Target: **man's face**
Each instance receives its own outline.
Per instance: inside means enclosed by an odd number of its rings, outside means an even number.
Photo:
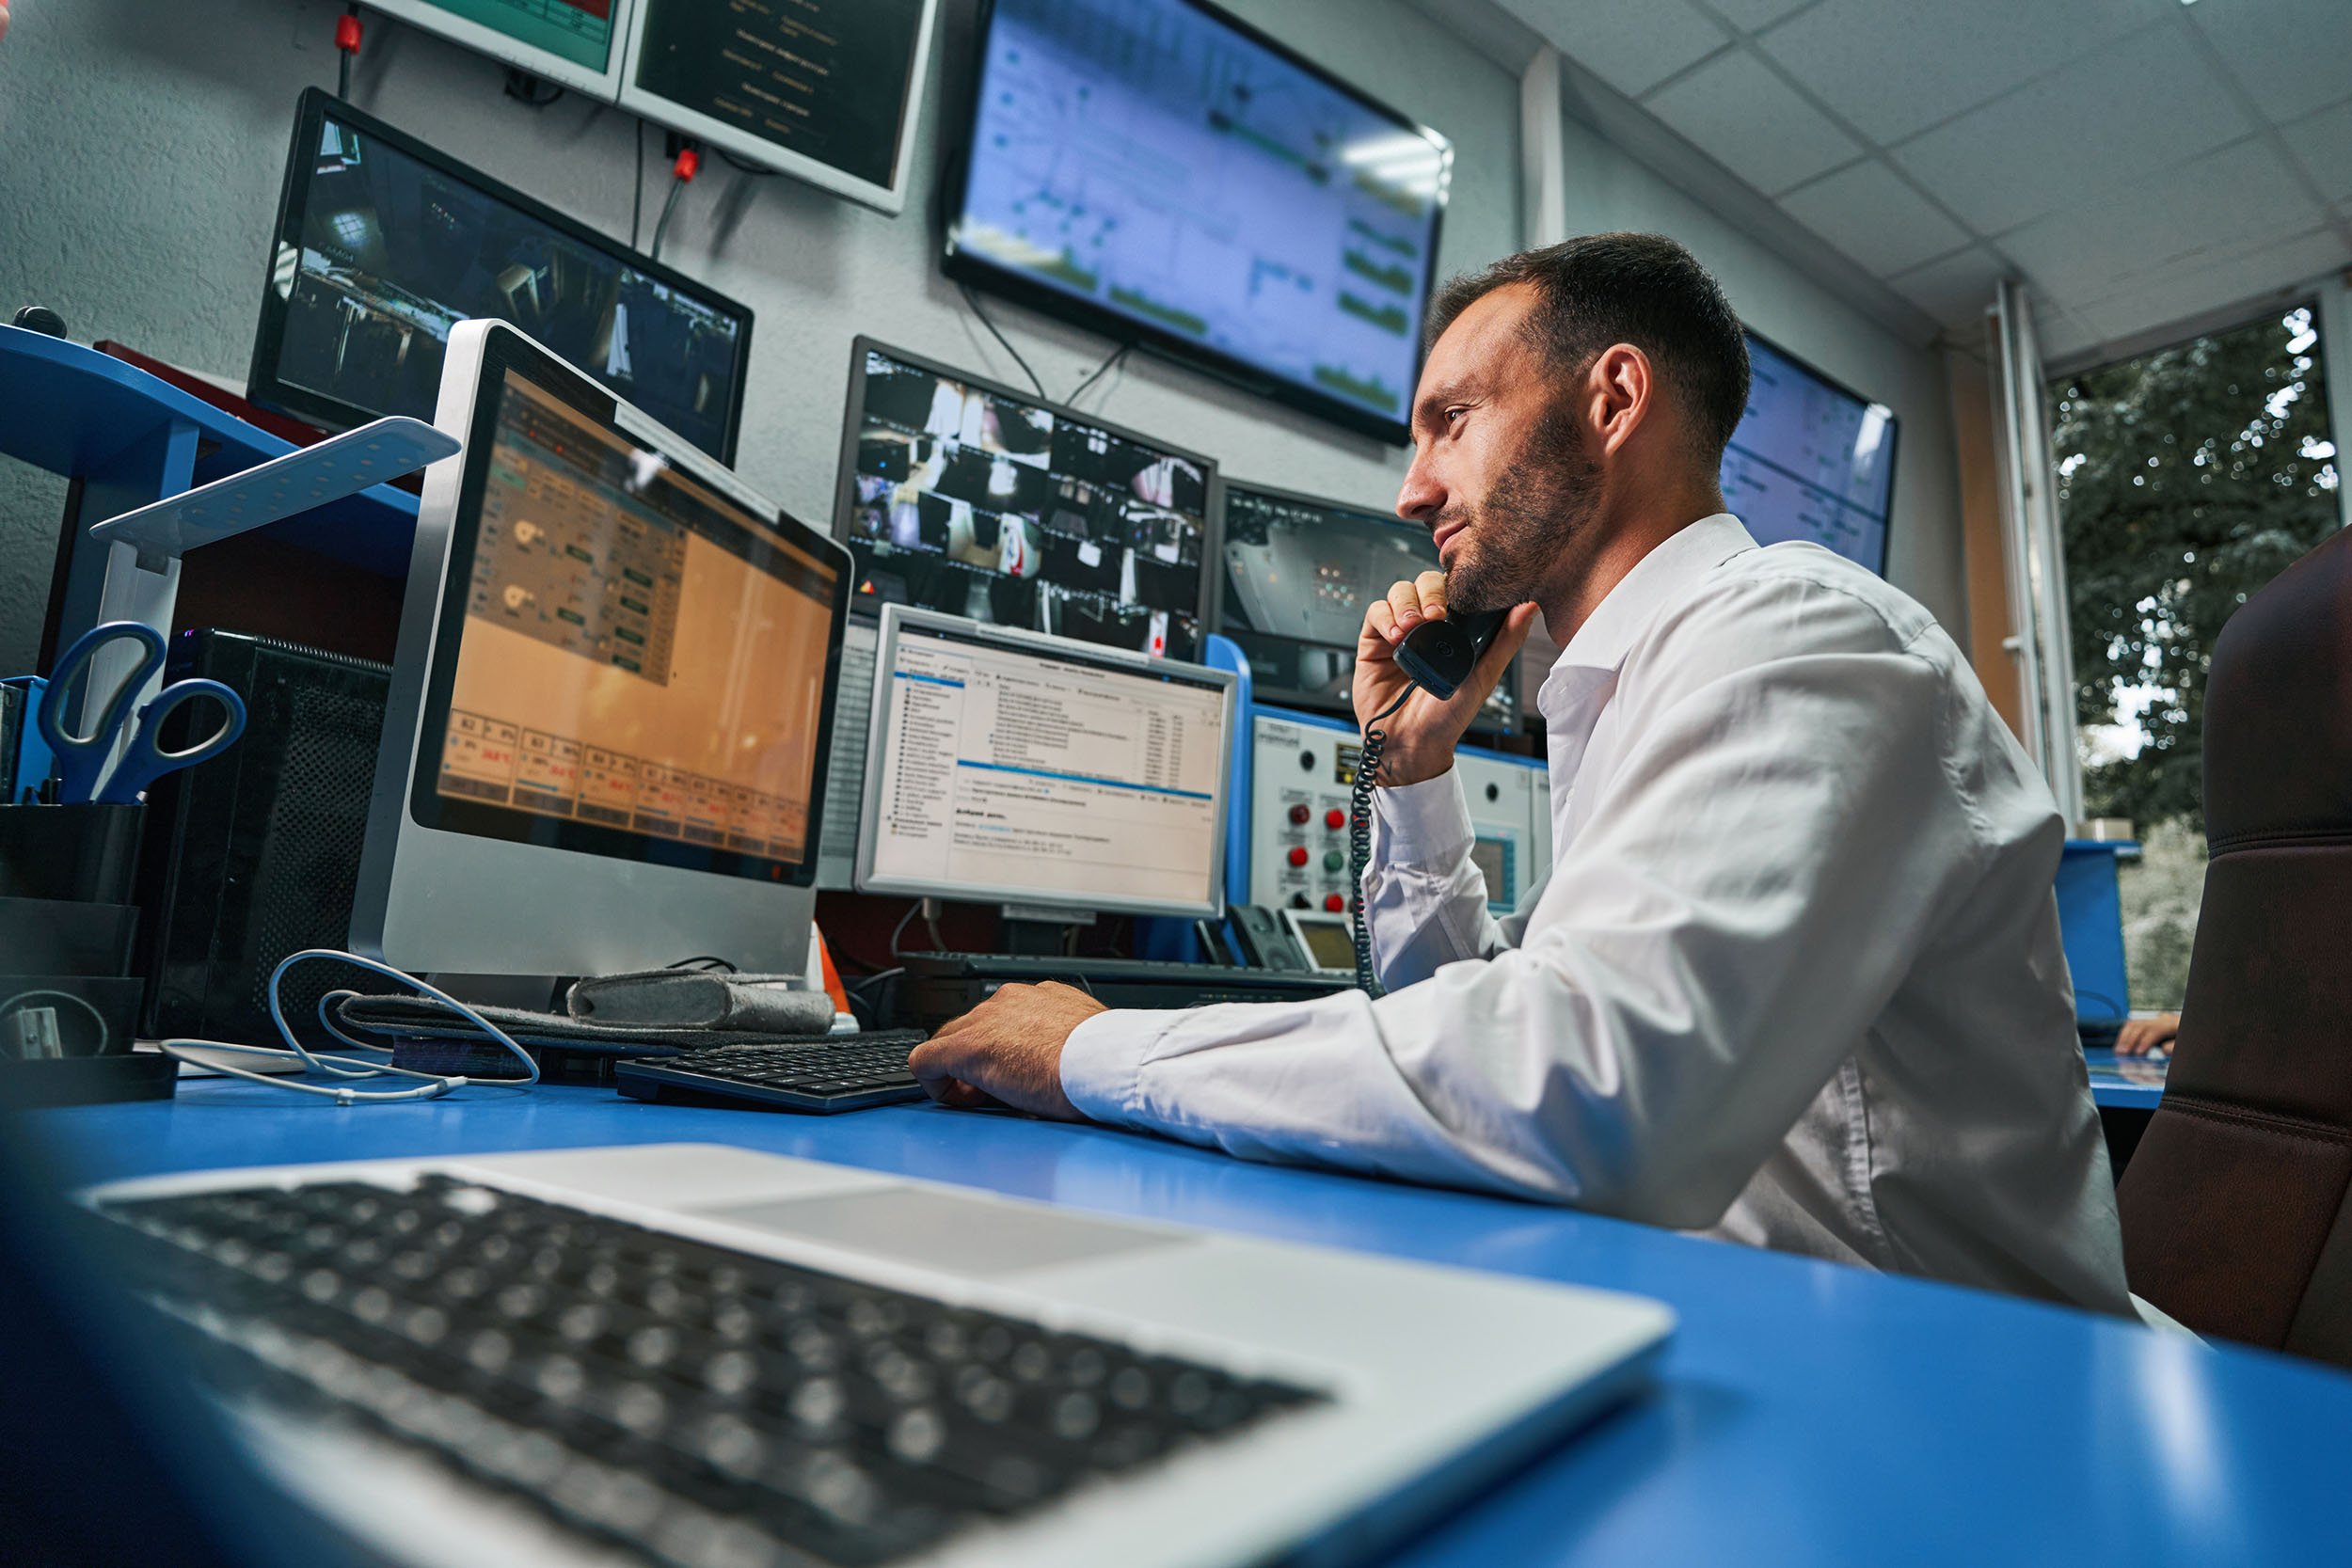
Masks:
[[[1420,380],[1413,415],[1415,455],[1398,501],[1398,513],[1430,527],[1449,580],[1449,603],[1470,612],[1502,609],[1536,597],[1598,505],[1598,470],[1576,424],[1571,392],[1522,332],[1534,292],[1514,284],[1483,296],[1461,313],[1433,347]]]

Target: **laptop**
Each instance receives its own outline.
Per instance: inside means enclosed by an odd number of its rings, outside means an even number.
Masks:
[[[668,1568],[964,1568],[1350,1561],[1381,1547],[1557,1441],[1637,1387],[1674,1328],[1664,1306],[1640,1298],[1062,1210],[939,1184],[717,1146],[661,1145],[222,1171],[110,1184],[82,1193],[139,1293],[178,1323],[202,1387],[276,1488],[304,1501],[382,1560],[406,1564],[661,1564]]]

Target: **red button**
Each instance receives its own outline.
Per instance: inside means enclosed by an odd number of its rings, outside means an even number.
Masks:
[[[1327,895],[1325,899],[1325,909],[1330,912],[1343,912],[1346,907],[1346,899],[1341,895],[1335,893]]]
[[[1294,867],[1303,867],[1308,863],[1309,856],[1308,850],[1303,847],[1294,847],[1288,852],[1288,862]]]
[[[1289,818],[1294,825],[1304,826],[1309,822],[1311,816],[1310,808],[1305,803],[1297,803],[1289,808]]]
[[[1326,828],[1332,831],[1340,830],[1347,824],[1347,815],[1343,810],[1335,807],[1327,811],[1325,817]]]

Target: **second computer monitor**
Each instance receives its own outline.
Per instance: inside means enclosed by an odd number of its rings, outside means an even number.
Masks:
[[[1148,654],[1195,658],[1203,630],[1215,465],[1208,459],[860,337],[854,346],[834,526],[858,564],[853,609],[871,613],[892,602]]]
[[[1222,489],[1222,578],[1217,630],[1232,640],[1250,659],[1255,700],[1350,715],[1354,655],[1369,604],[1385,597],[1393,583],[1441,566],[1428,529],[1390,515],[1269,487],[1226,481]],[[1518,721],[1516,681],[1506,678],[1487,702],[1472,728],[1486,733],[1511,733]]]
[[[882,618],[857,865],[862,891],[1154,915],[1221,918],[1228,768],[1237,721],[1236,681],[1232,673],[892,606]]]

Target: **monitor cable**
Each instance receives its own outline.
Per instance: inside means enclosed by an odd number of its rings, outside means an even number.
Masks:
[[[660,258],[666,232],[683,191],[698,175],[701,160],[700,150],[691,141],[687,141],[677,150],[673,162],[673,181],[652,237],[649,254],[654,261]]]
[[[644,143],[645,122],[642,118],[636,121],[635,141],[635,175],[632,200],[632,213],[629,244],[631,250],[639,248],[643,205],[643,184],[644,174]]]
[[[350,100],[352,67],[362,41],[363,24],[359,15],[359,6],[354,1],[337,22],[335,35],[335,45],[339,55],[337,97],[346,102]]]
[[[284,1048],[183,1037],[160,1040],[161,1053],[180,1062],[278,1088],[329,1099],[340,1106],[429,1100],[474,1083],[520,1088],[539,1082],[539,1065],[515,1039],[478,1012],[426,981],[373,959],[342,951],[312,948],[291,953],[274,968],[264,991],[269,1011]],[[284,977],[297,963],[326,958],[358,967],[410,987],[483,1031],[515,1056],[524,1069],[520,1077],[478,1079],[424,1072],[380,1062],[310,1052],[302,1045],[284,1015],[281,993]],[[391,1076],[423,1081],[414,1087],[360,1089],[342,1085],[306,1083],[231,1066],[215,1058],[217,1053],[244,1053],[281,1061],[297,1058],[306,1069],[331,1077],[364,1081]],[[342,989],[328,992],[318,1001],[318,1021],[336,1040],[354,1050],[389,1054],[390,1049],[356,1038],[335,1024],[329,1010],[338,1003],[358,993]]]
[[[1374,959],[1363,904],[1363,881],[1370,863],[1375,787],[1387,736],[1382,723],[1404,706],[1417,688],[1408,687],[1390,706],[1374,717],[1364,728],[1352,787],[1349,816],[1350,881],[1349,907],[1358,987],[1374,998],[1383,994],[1374,971]]]
[[[1095,368],[1063,402],[1074,407],[1079,397],[1094,385],[1105,374],[1121,364],[1136,345],[1131,341],[1120,344]]]
[[[1020,367],[1041,400],[1052,402],[1039,375],[991,318],[969,285],[959,284],[960,291],[965,302],[981,324]]]

